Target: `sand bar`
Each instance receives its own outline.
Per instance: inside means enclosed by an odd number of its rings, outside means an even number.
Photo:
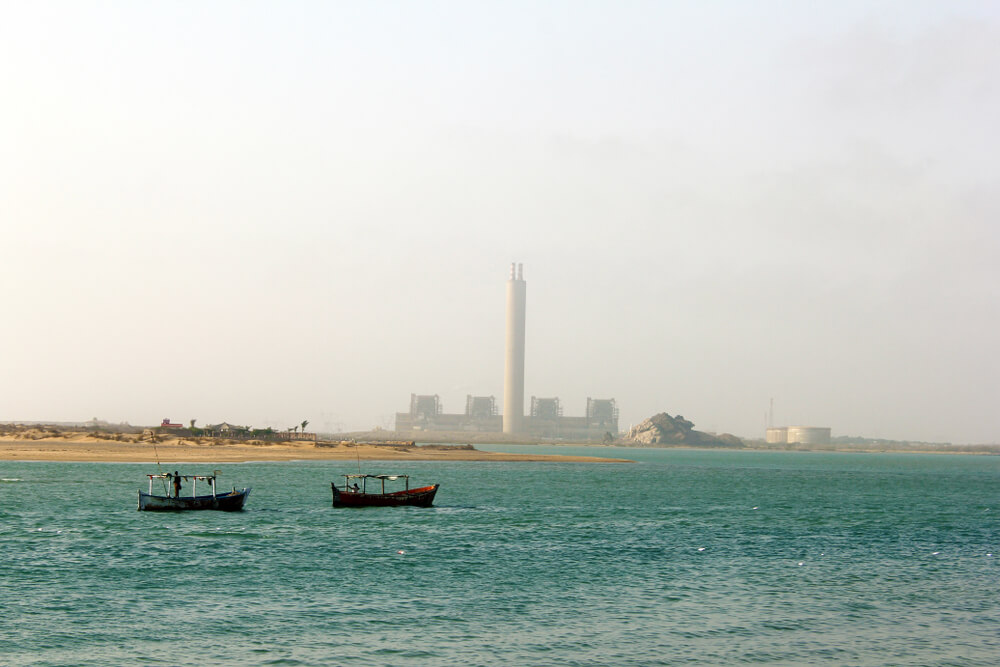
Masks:
[[[82,435],[70,438],[60,437],[27,440],[0,436],[0,460],[88,462],[133,462],[138,463],[229,462],[309,460],[344,460],[360,458],[364,460],[467,461],[599,462],[632,462],[627,459],[575,456],[488,452],[457,446],[438,445],[406,446],[363,444],[335,444],[331,446],[319,446],[311,442],[291,442],[252,444],[245,442],[203,440],[199,442],[172,440],[156,443],[105,440]]]

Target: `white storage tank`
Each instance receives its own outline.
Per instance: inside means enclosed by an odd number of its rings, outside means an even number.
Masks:
[[[787,443],[811,444],[816,445],[829,444],[831,439],[831,427],[788,426],[787,429]]]
[[[787,427],[771,427],[766,429],[766,442],[770,444],[774,444],[787,443],[788,429]]]

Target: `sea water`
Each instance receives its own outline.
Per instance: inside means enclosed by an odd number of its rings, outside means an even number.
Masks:
[[[434,508],[331,508],[330,482],[359,469],[353,461],[169,465],[191,475],[220,470],[222,486],[254,487],[244,512],[137,513],[136,494],[156,465],[0,461],[0,665],[717,665],[721,664],[938,665],[995,665],[1000,663],[1000,457],[974,456],[561,448],[526,450],[633,458],[635,463],[360,462],[363,473],[409,473],[415,483],[441,483]]]

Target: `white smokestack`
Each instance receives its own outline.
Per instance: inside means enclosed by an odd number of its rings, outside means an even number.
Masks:
[[[516,277],[514,264],[511,264],[511,275],[506,288],[506,334],[503,413],[503,433],[516,433],[521,431],[524,417],[524,388],[526,285],[523,279],[523,266],[518,263]]]

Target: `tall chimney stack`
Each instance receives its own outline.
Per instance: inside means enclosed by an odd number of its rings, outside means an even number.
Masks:
[[[515,264],[511,263],[511,274],[506,287],[506,333],[503,416],[503,433],[517,433],[523,431],[524,409],[525,326],[526,300],[526,286],[523,276],[523,265],[517,263],[515,275]]]

